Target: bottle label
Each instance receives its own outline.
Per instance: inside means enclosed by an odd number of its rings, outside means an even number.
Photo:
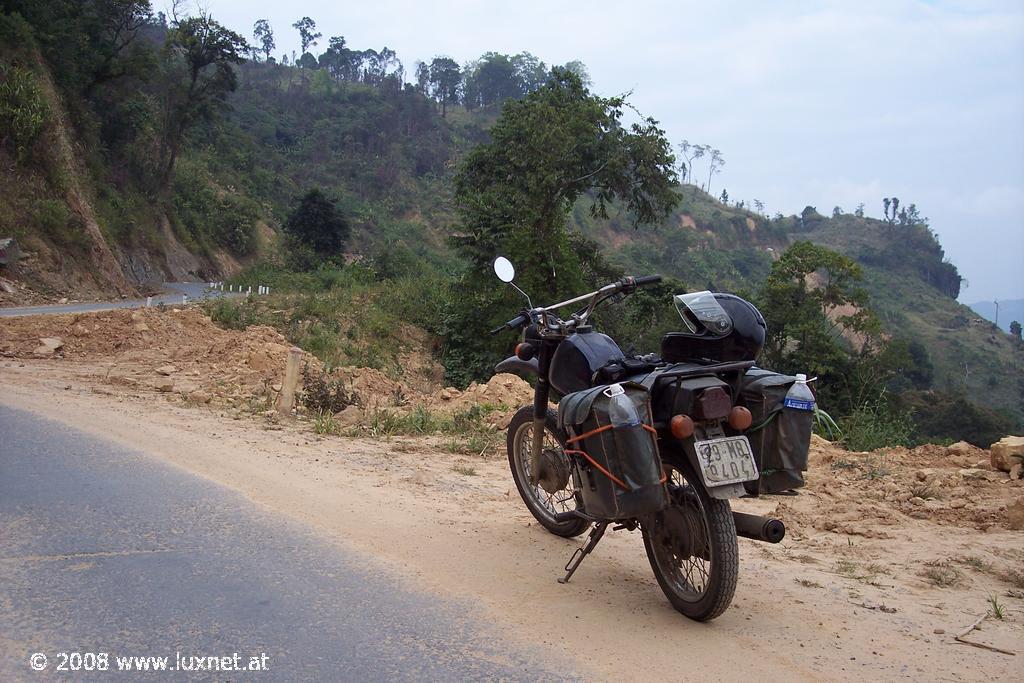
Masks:
[[[813,411],[816,403],[812,400],[807,400],[789,397],[787,396],[784,400],[784,407],[805,411]]]

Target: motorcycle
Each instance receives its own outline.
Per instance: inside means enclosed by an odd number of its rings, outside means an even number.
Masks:
[[[508,259],[499,256],[493,263],[496,276],[526,297],[528,307],[491,333],[514,330],[523,333],[514,355],[499,363],[494,370],[536,377],[533,405],[519,408],[508,426],[507,445],[511,473],[525,505],[546,531],[570,539],[591,530],[584,544],[573,553],[559,582],[566,583],[608,530],[641,530],[647,557],[662,591],[675,609],[692,620],[707,621],[722,615],[732,601],[738,578],[738,536],[777,544],[786,535],[781,520],[731,511],[730,500],[745,495],[744,483],[760,476],[745,432],[751,425],[751,411],[737,404],[742,376],[753,364],[764,342],[765,322],[753,304],[731,295],[706,292],[677,295],[674,300],[686,331],[666,334],[660,354],[628,358],[612,339],[594,330],[589,321],[596,308],[610,299],[633,293],[638,288],[660,282],[661,276],[627,277],[580,296],[546,306],[536,306],[514,282],[515,268]],[[650,457],[661,476],[648,482],[639,507],[604,505],[606,500],[630,503],[626,496],[640,495],[641,487],[579,444],[618,432],[611,423],[582,434],[565,407],[591,406],[593,401],[615,402],[628,389],[641,414],[649,410],[643,429],[649,431],[657,446]],[[643,430],[630,443],[643,452]],[[558,413],[549,406],[554,393],[561,397]],[[581,306],[578,310],[560,317],[559,310]],[[634,474],[646,464],[630,465]],[[611,456],[630,459],[629,452]]]

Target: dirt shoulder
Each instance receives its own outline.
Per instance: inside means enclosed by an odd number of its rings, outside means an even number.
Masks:
[[[671,610],[654,581],[638,533],[611,533],[567,586],[554,581],[577,544],[543,533],[525,510],[499,454],[463,456],[447,453],[435,439],[318,437],[306,422],[278,424],[137,383],[109,382],[110,365],[91,361],[9,359],[0,361],[1,402],[131,446],[237,490],[269,508],[316,527],[335,540],[393,568],[414,587],[473,601],[507,637],[574,659],[597,679],[634,679],[642,672],[680,680],[698,673],[713,679],[806,680],[895,679],[970,680],[1018,678],[1024,669],[1024,652],[1011,656],[951,642],[953,635],[989,609],[992,595],[1002,607],[1004,620],[987,619],[971,639],[1018,652],[1024,639],[1024,601],[1011,573],[1024,567],[1024,533],[1008,530],[999,520],[1021,488],[988,475],[945,476],[966,468],[934,453],[935,467],[927,467],[927,453],[901,455],[921,460],[900,468],[871,460],[884,455],[846,456],[819,447],[806,491],[800,497],[742,503],[744,507],[777,512],[791,525],[791,535],[777,547],[741,540],[741,580],[732,609],[710,625],[692,623]],[[940,494],[916,504],[906,497],[907,480],[933,486]],[[997,501],[987,508],[956,502],[970,497]]]

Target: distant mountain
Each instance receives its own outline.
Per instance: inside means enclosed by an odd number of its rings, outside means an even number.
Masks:
[[[1008,332],[1011,321],[1017,321],[1024,324],[1024,299],[998,301],[998,322],[996,316],[997,307],[994,302],[988,301],[972,303],[969,307],[983,317],[993,322],[997,322],[1000,328]]]

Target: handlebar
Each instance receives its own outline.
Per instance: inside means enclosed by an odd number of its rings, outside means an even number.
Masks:
[[[662,280],[662,275],[650,275],[648,276],[643,276],[635,278],[634,282],[637,287],[644,286],[660,283]]]
[[[511,320],[496,328],[490,331],[491,336],[497,334],[504,330],[509,329],[507,330],[515,329],[525,324],[529,319],[529,317],[525,311]]]
[[[545,316],[550,312],[562,307],[590,299],[590,302],[582,314],[574,315],[571,324],[581,323],[586,319],[601,300],[618,293],[632,293],[639,287],[653,285],[662,281],[662,275],[649,275],[639,277],[627,276],[616,282],[584,295],[546,307],[541,307],[528,311],[524,311],[504,324],[490,331],[492,335],[497,334],[505,330],[517,329],[533,321],[535,316]],[[565,324],[559,319],[560,324]]]

